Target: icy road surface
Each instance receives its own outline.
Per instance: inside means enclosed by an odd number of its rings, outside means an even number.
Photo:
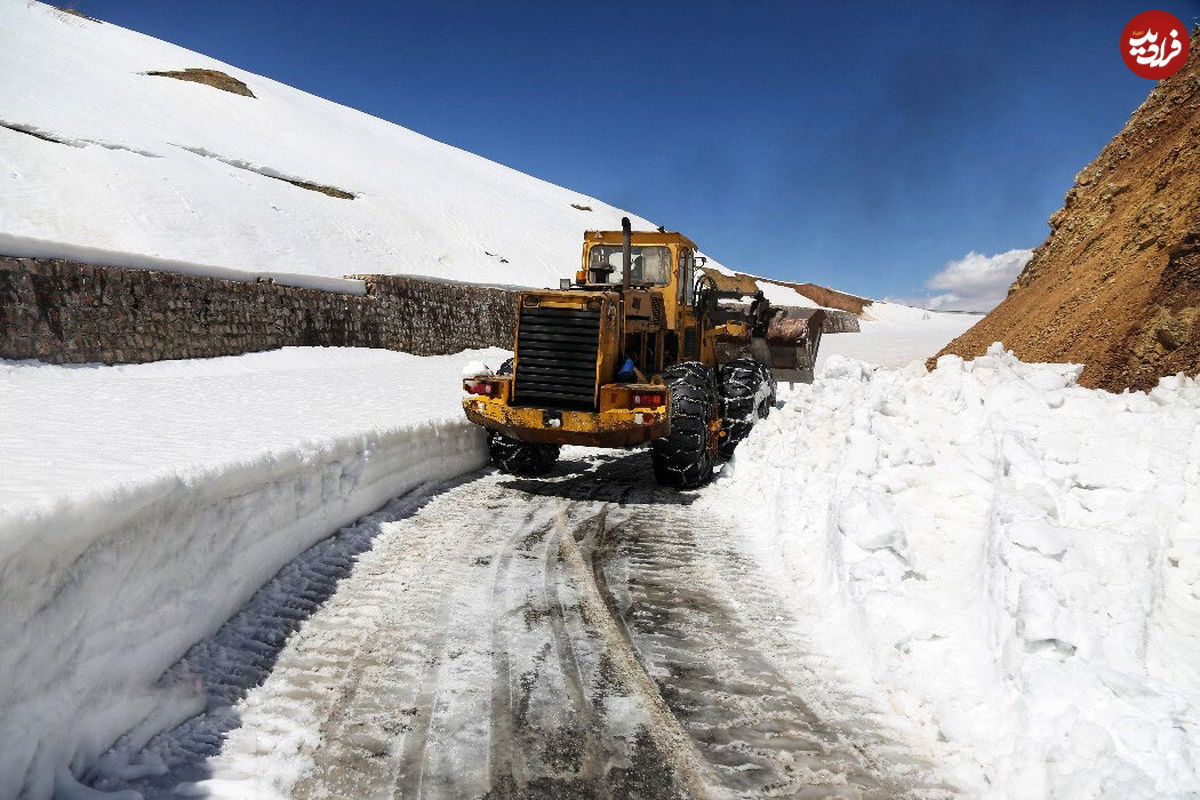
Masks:
[[[646,451],[612,452],[567,448],[551,479],[528,481],[488,470],[425,493],[410,494],[316,546],[289,565],[214,637],[195,646],[166,678],[206,686],[209,711],[150,741],[124,780],[110,775],[92,781],[98,789],[138,789],[148,798],[203,794],[219,797],[674,797],[678,796],[935,797],[952,795],[927,764],[890,739],[865,701],[847,695],[831,703],[828,687],[813,699],[805,695],[823,666],[808,657],[787,611],[759,570],[728,543],[736,521],[691,508],[698,495],[657,489]]]

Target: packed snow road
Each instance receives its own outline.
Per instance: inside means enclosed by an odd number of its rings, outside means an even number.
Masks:
[[[149,742],[126,781],[107,776],[93,782],[98,789],[139,789],[147,798],[207,793],[227,797],[671,797],[692,796],[933,797],[950,795],[920,762],[877,731],[868,715],[851,724],[825,720],[808,705],[788,614],[755,566],[729,545],[737,522],[692,509],[696,495],[656,489],[646,452],[612,454],[569,447],[551,479],[525,480],[487,470],[430,493],[410,494],[323,543],[292,563],[216,636],[194,648],[167,679],[206,685],[210,711]]]

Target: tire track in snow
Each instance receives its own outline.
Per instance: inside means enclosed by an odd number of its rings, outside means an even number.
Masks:
[[[599,724],[593,707],[589,699],[583,669],[568,631],[567,608],[562,598],[564,582],[570,580],[564,569],[564,538],[573,535],[565,526],[565,521],[560,515],[553,543],[546,553],[543,589],[557,657],[562,672],[567,681],[567,692],[575,714],[576,723],[583,735],[583,756],[579,774],[587,780],[603,774],[597,730]],[[599,516],[603,525],[603,511]]]
[[[308,798],[335,796],[453,797],[600,796],[786,796],[935,797],[947,795],[865,718],[860,726],[831,725],[799,697],[794,673],[776,667],[796,655],[772,633],[788,623],[765,578],[724,543],[734,530],[729,520],[706,517],[688,507],[697,495],[655,488],[648,458],[641,453],[564,461],[549,480],[525,481],[489,472],[470,477],[380,523],[337,592],[312,613],[280,612],[297,633],[278,647],[266,683],[226,710],[226,726],[208,730],[203,759],[177,760],[159,781],[110,782],[101,788],[139,788],[150,798],[174,796],[171,782],[205,780],[194,788],[218,797],[269,796]]]
[[[278,661],[297,636],[309,636],[309,631],[295,632],[312,613],[330,599],[354,566],[355,558],[369,549],[385,527],[415,514],[431,499],[431,493],[454,484],[418,488],[309,549],[287,565],[212,637],[195,645],[159,680],[160,685],[194,684],[206,699],[204,712],[147,741],[134,732],[120,739],[89,779],[99,789],[124,786],[120,764],[140,749],[140,762],[161,769],[145,769],[133,785],[148,798],[175,796],[175,785],[212,778],[210,760],[221,753],[230,737],[246,726],[248,715],[261,719],[260,744],[299,734],[294,718],[304,713],[293,698],[299,692],[316,697],[331,691],[355,669],[361,637],[347,637],[319,646],[306,646],[281,683],[279,707],[262,714],[260,708],[243,706],[248,692],[279,670]],[[361,608],[350,611],[336,608],[328,612],[331,623],[351,632],[367,624],[369,615]]]
[[[695,742],[705,762],[716,768],[722,790],[741,796],[781,795],[786,796],[909,798],[949,797],[954,794],[935,777],[933,768],[888,739],[869,718],[849,725],[823,718],[801,697],[795,677],[780,669],[779,662],[795,663],[804,657],[773,632],[787,629],[789,617],[760,571],[723,543],[733,529],[729,520],[691,517],[689,523],[660,506],[615,513],[593,560],[595,573],[614,618],[622,619],[648,673],[653,676],[667,705]]]
[[[648,728],[660,752],[670,759],[675,777],[689,798],[708,798],[717,782],[693,743],[663,700],[658,688],[640,660],[619,615],[611,613],[593,567],[589,568],[573,537],[566,533],[561,539],[562,555],[581,585],[581,601],[599,630],[622,683],[629,689],[631,694],[640,698],[648,717]],[[596,527],[593,535],[603,538],[607,512],[603,509],[589,521]]]
[[[506,541],[497,559],[492,582],[492,607],[500,612],[492,620],[490,632],[493,669],[491,724],[488,761],[491,787],[495,787],[508,778],[521,787],[528,782],[528,773],[516,739],[514,711],[518,701],[514,697],[507,619],[512,613],[509,609],[509,593],[513,570],[513,562],[523,544],[527,547],[536,540],[545,538],[547,531],[542,524],[529,531],[521,527]]]

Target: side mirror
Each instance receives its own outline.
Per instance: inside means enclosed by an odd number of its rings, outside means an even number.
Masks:
[[[572,283],[571,279],[567,278],[561,278],[559,286],[560,290],[570,290]]]
[[[706,264],[707,258],[703,256],[695,256],[694,260],[696,267],[700,267]]]

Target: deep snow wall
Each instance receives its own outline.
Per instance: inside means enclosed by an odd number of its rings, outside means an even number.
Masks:
[[[0,647],[0,798],[50,798],[55,769],[67,764],[78,776],[123,733],[141,740],[202,710],[204,696],[195,685],[159,686],[160,675],[195,642],[211,634],[286,562],[333,531],[424,482],[443,480],[484,465],[487,451],[478,427],[459,422],[427,423],[342,438],[328,446],[307,446],[184,477],[172,476],[145,484],[127,484],[102,496],[73,495],[50,506],[0,508],[0,642],[27,642],[26,647]],[[31,629],[71,634],[29,637]]]
[[[512,347],[515,319],[515,290],[407,276],[356,276],[366,282],[366,296],[260,282],[247,282],[152,270],[102,267],[65,260],[0,257],[0,358],[35,359],[52,363],[140,363],[149,361],[234,355],[291,346],[341,346],[386,348],[421,355],[447,354],[487,346]]]
[[[738,447],[729,469],[704,502],[743,509],[750,550],[772,571],[805,626],[814,654],[857,682],[900,727],[906,726],[968,796],[990,799],[1183,797],[1200,794],[1200,527],[1200,380],[1166,377],[1154,390],[1117,395],[1076,385],[1080,366],[1025,363],[994,345],[985,356],[969,362],[947,355],[930,374],[918,364],[889,371],[836,355],[813,385],[803,385]]]

